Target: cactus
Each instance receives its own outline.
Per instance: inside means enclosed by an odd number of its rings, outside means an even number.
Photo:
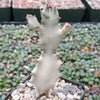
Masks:
[[[44,93],[47,94],[49,90],[49,89],[53,88],[55,84],[55,83],[60,76],[60,66],[61,64],[57,57],[57,54],[56,56],[55,52],[58,47],[60,43],[63,38],[64,35],[70,30],[71,26],[70,24],[66,23],[65,24],[63,27],[64,28],[59,28],[58,23],[60,18],[59,16],[58,9],[57,11],[56,7],[52,6],[53,5],[49,2],[44,9],[40,11],[42,20],[41,21],[41,25],[38,21],[36,17],[37,16],[33,16],[29,14],[26,17],[26,18],[29,24],[34,27],[39,34],[40,44],[42,46],[43,52],[40,57],[38,62],[35,68],[32,72],[32,76],[30,80],[36,87],[37,89],[36,97],[37,97],[41,96],[39,95]]]

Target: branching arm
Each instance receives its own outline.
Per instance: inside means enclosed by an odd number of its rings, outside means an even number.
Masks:
[[[72,26],[68,23],[65,23],[65,24],[61,30],[60,31],[60,35],[63,36],[70,30]]]
[[[35,28],[37,32],[38,30],[40,32],[43,28],[42,24],[41,26],[37,19],[35,15],[33,17],[31,14],[27,14],[26,18],[28,22],[28,24],[29,24]]]

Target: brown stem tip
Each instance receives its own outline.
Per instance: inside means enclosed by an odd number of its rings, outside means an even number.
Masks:
[[[65,25],[65,27],[68,27],[72,28],[71,24],[70,24],[66,22]]]

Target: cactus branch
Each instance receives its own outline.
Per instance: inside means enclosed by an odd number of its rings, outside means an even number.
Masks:
[[[37,19],[35,15],[33,17],[31,14],[27,14],[26,19],[28,20],[28,24],[29,24],[37,30],[35,31],[41,31],[42,29],[42,24],[41,26]]]
[[[61,31],[60,35],[64,36],[71,28],[72,27],[69,23],[65,23],[65,24],[61,30]]]
[[[48,3],[45,8],[41,11],[40,10],[41,14],[41,25],[38,21],[36,17],[37,16],[27,15],[26,19],[27,18],[29,24],[35,28],[39,33],[40,43],[42,47],[43,51],[43,55],[42,53],[41,55],[38,62],[36,66],[33,70],[32,72],[32,76],[30,80],[36,87],[37,88],[37,92],[36,94],[37,100],[38,100],[39,97],[40,99],[40,94],[46,93],[44,94],[46,95],[48,93],[49,89],[53,88],[58,78],[61,76],[60,71],[61,62],[58,59],[57,54],[54,54],[60,43],[63,38],[64,35],[71,29],[71,25],[67,23],[66,22],[62,29],[59,28],[58,23],[60,18],[59,15],[58,11],[55,7],[50,4],[52,3]],[[50,2],[50,0],[47,1]]]

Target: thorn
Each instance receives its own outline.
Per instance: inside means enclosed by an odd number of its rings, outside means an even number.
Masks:
[[[52,8],[52,5],[50,4],[48,4],[48,8]]]
[[[41,23],[43,23],[43,20],[41,20]]]
[[[58,19],[61,19],[61,17],[58,17]]]

